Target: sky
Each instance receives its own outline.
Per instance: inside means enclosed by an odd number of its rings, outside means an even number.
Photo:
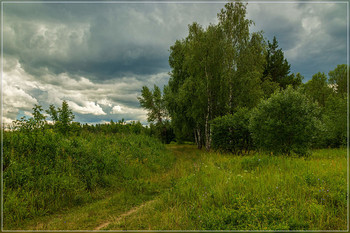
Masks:
[[[84,123],[104,123],[113,120],[139,121],[143,124],[147,124],[147,112],[140,107],[137,97],[141,95],[142,85],[152,88],[154,84],[162,87],[168,83],[170,68],[168,62],[170,46],[178,39],[186,38],[188,31],[188,25],[197,22],[204,27],[218,22],[217,14],[224,6],[224,2],[171,2],[165,3],[129,2],[123,3],[42,3],[19,2],[15,3],[3,3],[3,69],[2,73],[3,123],[7,124],[23,116],[31,117],[32,108],[35,104],[40,105],[46,110],[50,104],[60,107],[63,100],[67,101],[75,116],[75,120]],[[247,2],[247,17],[256,23],[250,27],[250,32],[263,31],[265,39],[271,41],[275,35],[280,46],[284,52],[285,57],[291,65],[291,73],[299,72],[305,77],[304,82],[308,80],[317,72],[327,73],[338,65],[347,63],[347,2],[283,2]]]

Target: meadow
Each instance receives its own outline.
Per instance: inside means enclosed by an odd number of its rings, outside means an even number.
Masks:
[[[346,149],[329,149],[315,150],[312,156],[308,158],[273,156],[258,153],[246,156],[233,156],[228,154],[212,153],[200,153],[195,149],[174,146],[170,149],[177,153],[191,158],[185,170],[186,175],[180,178],[172,188],[157,198],[155,203],[126,218],[123,222],[111,224],[104,229],[153,229],[232,230],[345,230],[347,226],[347,214]]]
[[[123,230],[346,230],[347,224],[347,162],[346,149],[315,149],[310,157],[274,156],[270,154],[254,152],[243,155],[236,155],[199,150],[191,145],[169,145],[165,146],[156,140],[142,135],[100,135],[81,142],[64,139],[66,147],[62,147],[57,154],[61,160],[65,157],[65,167],[74,167],[74,162],[66,164],[66,162],[78,157],[76,152],[90,145],[85,152],[89,151],[91,186],[89,191],[86,181],[79,174],[78,166],[70,172],[76,171],[71,176],[66,173],[58,173],[58,169],[29,182],[24,186],[4,190],[5,198],[5,229],[50,230],[114,230],[118,229]],[[21,174],[31,168],[20,169],[18,164],[11,170]],[[4,179],[6,187],[10,186],[9,171]],[[100,166],[105,174],[97,174]],[[48,186],[57,176],[55,185]],[[122,166],[111,158],[124,162]],[[16,179],[24,179],[23,175],[16,175]],[[36,170],[41,167],[37,164]]]

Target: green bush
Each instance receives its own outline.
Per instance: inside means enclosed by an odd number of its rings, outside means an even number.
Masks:
[[[18,130],[4,132],[4,171],[3,175],[4,185],[4,221],[7,226],[37,216],[55,212],[60,209],[85,203],[92,200],[95,191],[106,189],[123,189],[127,186],[133,190],[144,189],[142,181],[154,173],[165,171],[173,164],[174,158],[166,151],[164,146],[159,140],[142,134],[112,134],[84,132],[83,136],[76,135],[64,136],[58,131],[51,129],[41,129],[24,131]]]
[[[254,142],[258,148],[277,154],[289,154],[294,153],[300,155],[306,155],[316,135],[320,125],[319,116],[319,111],[316,105],[307,99],[308,98],[299,92],[289,87],[285,90],[274,94],[268,99],[263,101],[253,110],[250,121],[250,128]]]
[[[248,151],[252,146],[252,141],[248,127],[249,125],[250,111],[246,108],[240,108],[237,112],[232,115],[227,115],[220,117],[215,118],[212,122],[211,126],[212,138],[212,145],[214,149],[219,150],[225,152],[238,153],[242,153],[243,150]]]

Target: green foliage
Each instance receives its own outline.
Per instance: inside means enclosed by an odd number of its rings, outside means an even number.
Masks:
[[[347,65],[345,64],[341,64],[343,65],[337,65],[337,67],[332,71],[331,71],[328,73],[329,77],[329,83],[335,86],[336,90],[336,92],[340,95],[347,95],[347,74],[349,71],[349,69]]]
[[[293,82],[293,77],[289,76],[290,70],[290,65],[284,57],[284,55],[282,49],[278,49],[278,43],[276,37],[275,38],[274,36],[272,44],[269,40],[268,42],[268,47],[266,55],[266,64],[264,72],[264,78],[269,77],[270,77],[272,82],[278,83],[282,88],[285,88]]]
[[[4,148],[4,213],[6,225],[18,223],[33,217],[53,213],[59,210],[92,201],[94,191],[102,189],[123,189],[126,185],[130,188],[139,187],[142,180],[157,172],[166,171],[174,161],[172,156],[167,153],[163,145],[159,141],[140,133],[143,127],[138,123],[130,124],[129,133],[105,133],[101,130],[94,132],[82,129],[78,123],[75,127],[78,133],[72,131],[68,134],[63,134],[59,131],[44,127],[39,130],[28,130],[28,124],[32,125],[35,120],[40,118],[39,109],[36,105],[34,112],[34,119],[30,121],[23,121],[21,126],[24,130],[5,131],[3,140]],[[91,125],[92,129],[98,128]],[[138,191],[143,192],[144,188]]]
[[[299,73],[294,74],[294,73],[292,74],[287,76],[283,82],[282,83],[282,87],[286,88],[289,85],[293,86],[293,88],[295,88],[300,87],[303,83],[304,77]]]
[[[324,137],[319,139],[320,141],[325,140],[324,146],[329,146],[333,147],[346,146],[347,140],[347,97],[344,95],[338,95],[334,94],[334,95],[329,96],[327,100],[326,100],[324,112],[322,120],[325,126],[325,132],[321,135],[319,135]]]
[[[242,153],[243,150],[248,151],[252,148],[252,141],[248,126],[249,126],[250,111],[246,108],[242,108],[232,115],[227,115],[220,117],[214,119],[211,124],[212,128],[212,141],[213,149],[219,150],[225,152],[238,153]]]
[[[153,122],[162,123],[163,119],[167,117],[166,110],[164,105],[164,101],[159,87],[155,85],[154,84],[154,89],[152,92],[147,86],[143,86],[141,93],[141,97],[138,97],[141,107],[142,107],[148,110],[148,119],[146,119],[150,122]]]
[[[33,117],[28,119],[27,120],[25,116],[20,119],[13,122],[13,128],[22,132],[30,132],[34,131],[37,132],[41,129],[43,129],[46,123],[46,117],[41,113],[42,109],[42,107],[38,105],[35,105],[33,108]]]
[[[141,97],[138,97],[141,107],[145,108],[148,112],[148,116],[147,120],[151,123],[150,127],[151,127],[150,131],[156,136],[161,139],[163,143],[170,143],[174,138],[173,131],[168,119],[168,112],[165,105],[165,98],[162,94],[160,88],[154,84],[154,89],[152,92],[148,87],[144,86],[141,92]]]
[[[269,99],[263,101],[253,110],[249,128],[252,132],[252,136],[257,147],[264,150],[278,154],[281,153],[286,154],[295,153],[301,155],[305,155],[311,146],[313,139],[317,133],[320,123],[318,119],[319,115],[317,107],[312,103],[301,93],[289,87],[284,91],[273,94]]]
[[[169,63],[172,69],[168,86],[164,89],[166,104],[174,129],[177,139],[182,140],[187,139],[191,134],[192,140],[196,142],[199,149],[204,144],[208,151],[211,145],[210,133],[210,123],[214,118],[235,112],[240,107],[246,106],[250,108],[255,106],[264,93],[260,86],[264,65],[265,44],[261,32],[249,33],[249,27],[253,22],[246,18],[246,5],[240,2],[226,4],[218,15],[218,25],[210,24],[206,29],[197,23],[190,24],[188,35],[185,39],[175,41],[174,45],[170,47]]]
[[[70,131],[70,127],[75,117],[72,111],[69,107],[68,103],[64,100],[61,107],[57,111],[55,105],[50,105],[48,110],[46,110],[46,112],[50,117],[54,125],[54,128],[58,129],[61,133],[66,135]],[[76,131],[76,124],[74,127],[74,131]]]
[[[67,134],[69,130],[69,127],[71,123],[75,117],[71,109],[69,109],[68,103],[65,101],[62,102],[62,107],[60,108],[58,108],[58,122],[56,122],[57,126],[59,129],[63,134]]]
[[[317,72],[304,86],[302,90],[307,95],[309,99],[317,103],[321,107],[322,113],[320,119],[323,123],[322,130],[318,135],[314,143],[315,147],[338,147],[346,145],[347,131],[347,81],[346,83],[347,75],[347,65],[338,65],[334,70],[329,72],[329,80],[324,73]]]
[[[327,76],[323,73],[319,72],[314,75],[313,75],[312,79],[307,82],[304,86],[305,93],[312,101],[317,102],[319,106],[324,107],[327,99],[332,93],[333,92],[332,88],[328,85],[327,78]]]
[[[58,115],[58,113],[54,105],[50,104],[52,105],[50,105],[48,110],[46,110],[46,113],[49,114],[49,115],[51,118],[53,122],[54,123],[58,121],[59,120]]]

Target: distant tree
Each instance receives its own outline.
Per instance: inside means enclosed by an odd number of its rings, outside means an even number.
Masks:
[[[33,119],[34,127],[35,129],[39,129],[44,127],[46,123],[46,117],[42,114],[43,108],[42,110],[42,106],[38,105],[35,105],[33,109]]]
[[[287,76],[286,78],[282,84],[282,85],[284,88],[288,86],[289,85],[290,85],[294,88],[296,88],[302,85],[303,83],[304,77],[299,73],[294,74],[294,73],[292,74]]]
[[[61,107],[60,106],[57,111],[55,106],[51,104],[47,110],[46,111],[47,115],[48,113],[49,115],[52,120],[54,125],[61,133],[66,134],[68,133],[71,124],[75,117],[75,116],[72,111],[69,107],[68,103],[64,100]],[[74,127],[74,131],[76,131],[79,125],[75,123]]]
[[[329,83],[335,87],[336,89],[336,93],[338,93],[340,95],[347,95],[347,78],[348,66],[345,64],[341,64],[343,65],[337,65],[337,67],[332,71],[331,71],[328,73],[329,77]]]
[[[274,37],[272,43],[268,40],[268,47],[266,55],[266,64],[264,72],[264,80],[269,79],[273,82],[278,83],[281,88],[285,89],[288,85],[297,86],[301,85],[302,81],[302,76],[297,74],[298,75],[290,74],[290,65],[286,59],[284,58],[284,54],[281,48],[278,49],[278,43],[276,37]]]
[[[311,145],[320,124],[319,117],[319,111],[316,105],[312,102],[304,95],[288,86],[287,89],[281,92],[275,93],[268,99],[263,101],[253,110],[250,121],[250,126],[249,126],[255,144],[260,149],[278,154],[288,154],[295,153],[301,155],[306,155]]]
[[[168,126],[167,120],[168,116],[165,104],[164,98],[159,87],[154,84],[154,89],[152,92],[147,86],[143,86],[141,93],[141,97],[138,97],[141,107],[146,108],[144,109],[148,110],[147,116],[148,116],[147,120],[151,123],[156,123],[151,125],[152,130],[156,130],[158,132],[154,133],[165,143],[167,142],[167,124]]]
[[[52,104],[50,105],[48,110],[46,110],[46,113],[49,114],[49,115],[51,118],[54,124],[58,121],[58,114],[56,109],[54,105]]]
[[[69,107],[67,102],[64,100],[62,103],[62,104],[61,108],[58,108],[58,118],[60,125],[61,130],[63,133],[67,133],[69,129],[69,126],[75,117],[72,111]]]
[[[32,117],[28,119],[24,116],[20,119],[13,122],[14,126],[15,129],[20,131],[28,133],[34,131],[36,132],[34,133],[38,133],[38,130],[42,129],[45,127],[46,121],[46,117],[42,114],[43,108],[42,110],[42,106],[38,105],[34,104],[36,105],[31,109],[33,110]]]
[[[304,86],[304,90],[306,95],[313,101],[317,102],[321,107],[325,107],[325,104],[328,97],[332,94],[333,90],[328,84],[327,77],[324,73],[319,72],[315,74],[314,74],[311,80],[308,81]]]
[[[148,112],[148,116],[147,120],[150,122],[153,122],[161,124],[163,121],[163,119],[167,117],[167,114],[163,97],[162,96],[160,88],[158,86],[154,85],[154,89],[152,92],[147,86],[143,86],[141,93],[141,97],[138,97],[141,107],[145,108]]]

